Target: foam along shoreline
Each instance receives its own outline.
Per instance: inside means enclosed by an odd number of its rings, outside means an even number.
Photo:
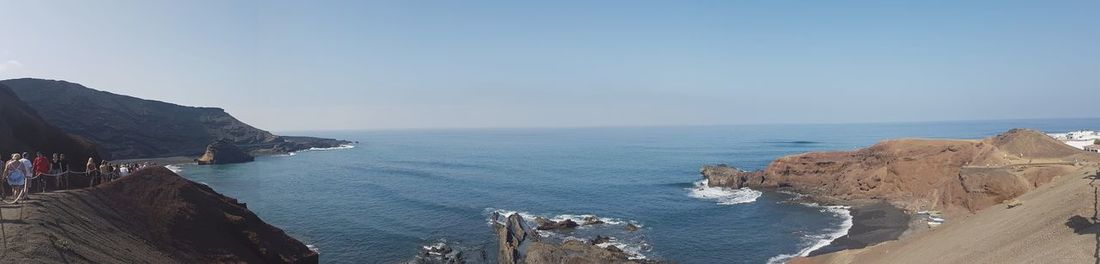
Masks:
[[[852,207],[850,211],[852,225],[846,234],[833,240],[826,246],[811,252],[808,256],[814,256],[852,249],[858,249],[884,242],[897,239],[910,228],[911,215],[898,208],[893,206],[888,203],[880,201],[872,204]]]
[[[808,235],[803,236],[805,247],[798,252],[793,254],[783,254],[770,258],[767,263],[770,264],[784,263],[796,257],[805,257],[810,256],[821,249],[831,245],[838,239],[849,235],[849,231],[854,225],[855,220],[851,211],[851,207],[838,205],[825,206],[814,203],[802,203],[807,206],[820,208],[820,212],[833,214],[835,216],[841,218],[841,224],[835,228],[825,229],[822,234]]]
[[[315,147],[303,150],[298,151],[296,152],[317,151],[322,151],[337,150],[352,149],[356,147],[355,145],[351,144],[341,144],[341,145],[334,147],[320,148],[322,147]]]
[[[694,186],[690,190],[689,196],[700,199],[716,201],[720,205],[731,205],[755,202],[763,193],[759,191],[746,188],[735,189],[726,187],[709,186],[707,178],[694,183]]]

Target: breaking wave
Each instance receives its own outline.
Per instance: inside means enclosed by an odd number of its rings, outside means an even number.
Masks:
[[[351,149],[355,148],[355,145],[348,144],[344,144],[339,146],[326,148],[318,148],[316,147],[308,149],[301,151],[319,151],[338,150]]]
[[[842,223],[837,227],[833,229],[829,229],[825,230],[824,234],[810,235],[805,235],[803,239],[805,247],[795,254],[783,254],[770,258],[767,263],[774,264],[785,263],[795,257],[804,257],[808,256],[813,252],[832,243],[836,239],[846,235],[853,224],[853,218],[849,211],[850,207],[844,206],[823,206],[812,203],[804,203],[803,205],[814,207],[819,207],[821,212],[829,213],[842,219]]]
[[[182,172],[182,168],[177,165],[165,165],[164,167],[168,169],[174,173],[179,174]]]
[[[693,187],[690,190],[689,196],[700,199],[711,200],[715,201],[721,205],[730,205],[755,202],[762,194],[761,191],[754,190],[747,188],[735,189],[723,187],[714,187],[708,186],[708,180],[704,179],[695,183]]]

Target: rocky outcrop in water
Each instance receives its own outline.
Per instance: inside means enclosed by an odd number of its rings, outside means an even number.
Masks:
[[[418,255],[410,261],[404,262],[404,264],[463,264],[467,263],[464,253],[462,251],[452,248],[444,243],[422,247]]]
[[[203,156],[195,161],[200,165],[229,164],[236,163],[241,163],[254,161],[254,157],[243,151],[231,142],[232,141],[222,139],[210,144],[207,148]]]
[[[521,244],[526,240],[528,231],[524,224],[522,216],[515,214],[508,216],[505,224],[494,223],[493,227],[498,237],[499,248],[498,257],[498,263],[505,264],[512,264],[519,263],[522,258],[520,251]]]
[[[24,78],[0,81],[11,87],[16,94],[47,121],[66,132],[81,136],[101,146],[107,159],[117,159],[186,156],[196,156],[202,154],[208,143],[221,139],[227,139],[248,152],[256,152],[262,154],[291,152],[311,148],[329,148],[351,143],[347,141],[306,137],[289,137],[279,136],[243,123],[220,108],[190,107],[163,102],[143,99],[96,90],[74,83],[60,81]]]
[[[38,115],[39,114],[18,98],[16,94],[5,85],[0,82],[0,155],[4,155],[4,160],[8,159],[10,154],[16,152],[28,152],[34,154],[37,150],[46,153],[64,153],[76,169],[82,171],[82,165],[90,157],[99,158],[99,152],[97,146],[82,137],[66,133],[60,129],[48,123]]]
[[[503,224],[496,221],[499,215],[494,215],[494,222],[493,227],[498,237],[499,247],[498,263],[517,264],[515,263],[538,264],[579,263],[662,263],[657,261],[641,260],[631,260],[629,255],[613,246],[605,248],[596,245],[610,241],[610,237],[598,236],[591,241],[566,240],[559,243],[548,241],[540,241],[538,233],[526,227],[524,218],[518,214],[511,214]],[[566,222],[565,220],[556,222],[545,220],[554,223]]]
[[[162,167],[145,169],[102,186],[70,191],[35,194],[29,198],[34,202],[23,203],[25,217],[20,221],[9,221],[2,227],[9,244],[0,258],[2,263],[318,263],[318,254],[276,227],[269,225],[234,199],[222,195],[204,185],[187,180]],[[15,217],[11,210],[4,210],[5,217]]]
[[[579,224],[574,221],[570,219],[566,219],[559,221],[555,221],[543,218],[537,218],[536,221],[538,223],[537,230],[548,230],[571,229],[580,226]]]
[[[906,139],[885,141],[866,148],[853,151],[808,153],[783,157],[774,161],[762,171],[746,172],[728,166],[708,166],[701,170],[709,185],[736,188],[788,189],[811,196],[818,200],[846,203],[861,200],[885,200],[910,211],[927,210],[960,210],[973,212],[1018,196],[1049,181],[1054,177],[1074,168],[1079,161],[1100,161],[1100,155],[1078,150],[1034,130],[1015,129],[985,140],[944,140]]]

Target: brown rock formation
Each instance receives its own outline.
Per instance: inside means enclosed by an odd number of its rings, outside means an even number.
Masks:
[[[23,205],[26,211],[23,221],[10,221],[19,215],[10,209],[2,210],[7,223],[2,227],[9,244],[0,261],[6,263],[318,263],[318,254],[277,228],[266,223],[234,199],[219,194],[208,187],[185,179],[164,168],[146,169],[103,186],[71,191],[43,193],[31,196],[31,201]]]
[[[243,151],[235,145],[229,140],[222,139],[210,144],[207,148],[203,156],[195,161],[200,165],[229,164],[236,163],[241,163],[254,161],[254,157]]]
[[[1049,181],[1055,176],[1075,168],[1078,161],[1100,161],[1100,155],[1078,150],[1034,130],[1014,129],[1000,135],[982,140],[936,140],[914,139],[888,140],[857,151],[807,153],[779,158],[760,172],[743,172],[734,168],[718,166],[705,167],[701,172],[711,186],[769,188],[786,188],[824,200],[835,200],[840,203],[862,200],[887,200],[908,210],[961,210],[973,212],[1015,197]]]
[[[519,247],[523,243],[527,236],[527,230],[524,224],[523,218],[518,214],[513,214],[507,217],[506,224],[494,224],[494,229],[498,236],[499,249],[498,256],[498,263],[505,264],[513,264],[518,263],[522,259]]]

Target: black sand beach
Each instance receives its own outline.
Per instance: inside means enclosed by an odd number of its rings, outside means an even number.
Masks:
[[[895,240],[908,229],[911,216],[902,210],[884,202],[879,202],[868,205],[860,206],[853,206],[850,210],[853,220],[853,225],[849,230],[848,234],[835,240],[831,244],[811,253],[810,257],[849,249],[858,249],[886,241]]]

